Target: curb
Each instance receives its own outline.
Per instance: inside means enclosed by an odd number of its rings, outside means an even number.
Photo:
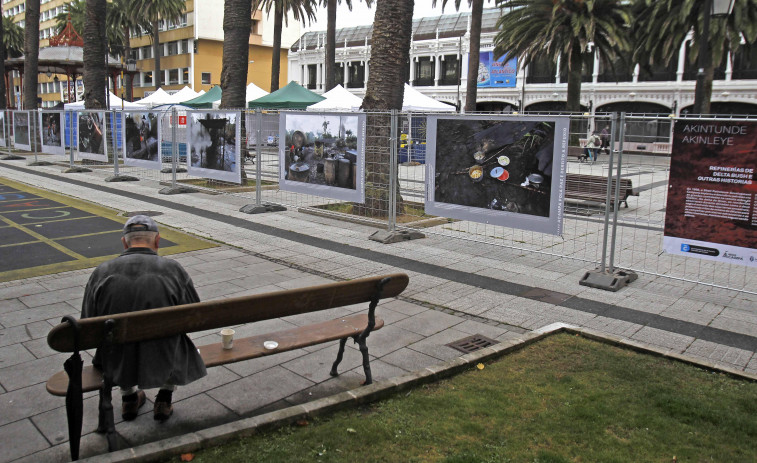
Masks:
[[[505,341],[427,368],[299,405],[174,437],[80,460],[88,463],[149,462],[168,459],[174,456],[225,443],[231,440],[256,434],[288,425],[302,419],[319,416],[350,407],[380,400],[417,386],[453,376],[473,367],[478,363],[493,360],[531,345],[549,336],[560,333],[570,333],[608,344],[649,354],[661,356],[740,379],[757,381],[757,376],[732,369],[719,367],[713,363],[700,361],[676,353],[670,350],[654,348],[616,336],[563,323],[554,323],[513,339]]]

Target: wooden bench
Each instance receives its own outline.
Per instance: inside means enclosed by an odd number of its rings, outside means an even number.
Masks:
[[[566,199],[580,200],[605,204],[607,197],[608,178],[604,176],[598,176],[585,174],[567,173],[565,195]],[[625,203],[625,207],[628,208],[627,198],[630,196],[639,196],[638,192],[634,191],[632,181],[626,178],[620,178],[620,188],[618,200],[619,204]],[[611,198],[615,197],[616,180],[613,176],[612,183]]]
[[[100,390],[98,433],[106,433],[110,452],[117,448],[111,394],[114,384],[99,370],[90,365],[83,368],[79,351],[96,348],[108,350],[112,345],[153,340],[184,333],[191,333],[295,315],[309,313],[361,303],[370,302],[367,312],[281,331],[234,340],[233,349],[223,350],[221,342],[198,347],[207,368],[242,361],[336,340],[340,341],[335,361],[330,372],[333,377],[338,375],[337,368],[342,359],[346,342],[350,338],[354,339],[361,351],[366,384],[371,384],[372,380],[366,339],[371,331],[380,329],[384,322],[374,316],[379,299],[397,297],[407,286],[409,280],[406,274],[394,274],[249,296],[76,320],[69,316],[51,330],[47,339],[49,346],[56,351],[74,353],[64,364],[64,370],[50,377],[45,387],[52,395],[65,396],[72,460],[78,459],[83,410],[83,392]],[[275,349],[266,349],[263,345],[264,341],[274,341],[279,344]],[[69,379],[81,377],[81,384]]]

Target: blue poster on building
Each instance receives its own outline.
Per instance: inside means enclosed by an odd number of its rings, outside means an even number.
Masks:
[[[494,55],[492,51],[480,51],[477,87],[515,87],[516,83],[517,66],[517,62],[516,58],[505,61],[505,57],[499,60],[494,60]]]

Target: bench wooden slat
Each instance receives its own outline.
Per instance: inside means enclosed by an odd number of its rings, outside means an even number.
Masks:
[[[235,338],[232,350],[224,350],[221,343],[208,344],[198,348],[207,368],[251,359],[297,349],[359,334],[367,327],[368,319],[367,314],[358,314],[337,319],[276,332],[244,338]],[[82,392],[88,392],[98,390],[102,383],[102,373],[91,365],[83,367],[82,376]],[[50,377],[45,387],[50,394],[58,396],[65,396],[68,386],[68,376],[63,370]],[[263,347],[263,341],[278,341],[278,347],[270,350]],[[373,330],[378,330],[384,326],[384,321],[377,316]]]
[[[345,306],[370,301],[379,282],[384,277],[371,277],[355,280],[249,296],[113,315],[79,320],[81,332],[79,349],[86,350],[100,346],[104,338],[106,320],[115,319],[114,343],[135,342],[166,337],[178,334],[214,329]],[[58,352],[74,352],[74,327],[67,323],[61,323],[53,328],[48,335],[48,345]],[[399,273],[387,275],[391,280],[384,286],[381,298],[397,297],[408,285],[408,275]]]

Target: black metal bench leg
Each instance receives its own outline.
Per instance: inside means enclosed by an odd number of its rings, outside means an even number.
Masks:
[[[330,373],[332,377],[338,376],[337,368],[341,361],[342,361],[346,342],[348,338],[340,339],[339,349],[338,352],[337,357],[335,361],[332,366]]]
[[[108,448],[111,452],[117,449],[117,436],[115,430],[114,414],[112,402],[112,390],[113,386],[111,382],[106,380],[101,387],[99,393],[100,397],[99,404],[99,411],[97,432],[106,434],[108,444]]]
[[[368,385],[372,383],[372,375],[370,365],[370,361],[368,351],[367,343],[365,338],[360,336],[356,338],[356,342],[358,343],[360,351],[362,355],[363,361],[363,367],[366,379],[365,380],[364,385]]]

